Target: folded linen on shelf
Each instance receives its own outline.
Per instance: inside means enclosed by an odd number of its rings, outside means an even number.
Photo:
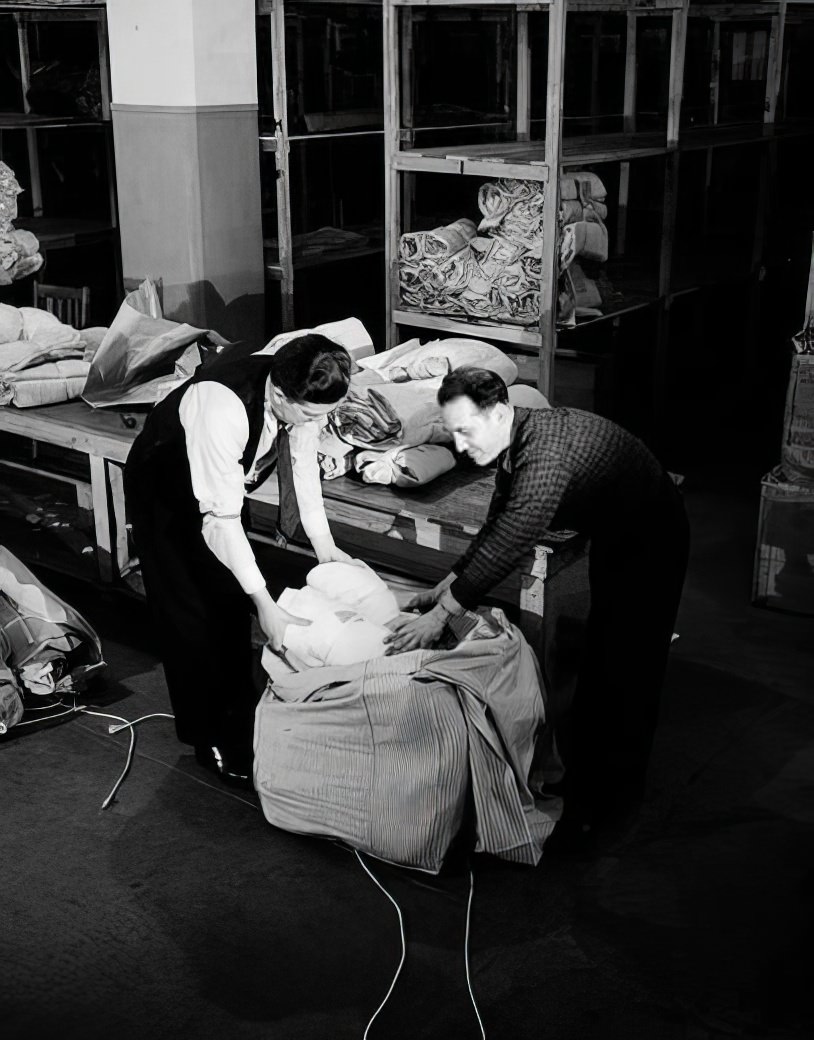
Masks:
[[[464,217],[443,229],[404,235],[401,240],[399,271],[401,300],[408,307],[431,313],[528,326],[539,321],[539,292],[541,275],[544,189],[540,182],[505,179],[481,184],[477,202],[482,215],[477,235],[469,233],[475,226]],[[561,177],[561,220],[568,228],[561,252],[567,266],[578,254],[600,261],[607,260],[607,232],[602,221],[607,215],[605,188],[597,174],[578,170]],[[466,224],[466,234],[451,231]]]
[[[604,262],[608,259],[608,234],[605,225],[597,220],[584,220],[566,225],[563,229],[560,251],[561,268],[567,268],[577,256],[583,257],[588,260]]]
[[[354,458],[354,466],[366,483],[392,484],[399,487],[412,487],[424,485],[446,472],[454,468],[456,461],[454,454],[449,449],[437,444],[425,444],[408,447],[394,448],[384,452],[372,450],[359,451]]]

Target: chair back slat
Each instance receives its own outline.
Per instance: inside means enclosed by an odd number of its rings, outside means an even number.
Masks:
[[[55,316],[58,320],[75,328],[80,329],[85,327],[88,321],[89,301],[90,292],[89,287],[67,287],[43,284],[34,282],[34,306],[44,309]]]

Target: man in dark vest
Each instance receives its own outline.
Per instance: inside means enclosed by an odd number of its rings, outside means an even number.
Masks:
[[[347,394],[351,362],[346,350],[321,334],[309,333],[255,353],[241,345],[228,348],[155,407],[132,447],[125,470],[126,502],[148,600],[154,617],[178,738],[194,747],[197,760],[227,783],[250,787],[254,712],[259,694],[254,673],[250,634],[252,610],[272,647],[280,648],[287,624],[306,624],[277,606],[256,563],[244,526],[244,496],[276,463],[280,480],[280,529],[291,538],[299,520],[320,562],[349,561],[348,555],[336,547],[324,512],[317,455],[318,436],[327,416]]]
[[[586,640],[573,703],[570,752],[566,757],[565,822],[574,833],[584,832],[640,801],[657,718],[659,698],[687,563],[688,527],[682,499],[668,474],[644,444],[621,427],[593,413],[568,408],[530,409],[510,405],[506,386],[498,376],[480,369],[464,368],[445,376],[438,393],[445,427],[453,436],[456,448],[482,466],[497,461],[496,484],[486,522],[448,577],[408,606],[426,611],[414,619],[395,623],[390,653],[432,645],[439,637],[449,616],[474,607],[540,543],[545,543],[552,532],[575,531],[590,537],[589,576],[591,601]]]

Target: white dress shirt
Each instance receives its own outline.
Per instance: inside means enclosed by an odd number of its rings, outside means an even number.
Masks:
[[[263,428],[252,465],[245,475],[241,463],[249,436],[249,425],[245,407],[238,396],[222,383],[206,381],[191,385],[184,394],[179,407],[179,415],[185,434],[193,491],[203,515],[202,532],[207,546],[232,573],[247,595],[258,591],[266,585],[240,520],[246,483],[251,482],[257,462],[270,450],[277,436],[278,422],[286,422],[286,417],[275,417],[271,396],[267,391]],[[331,533],[323,505],[317,449],[320,432],[326,417],[289,424],[289,440],[294,486],[303,529],[310,540]]]

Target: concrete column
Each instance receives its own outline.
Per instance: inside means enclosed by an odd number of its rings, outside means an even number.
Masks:
[[[215,330],[229,338],[262,343],[264,278],[258,150],[255,9],[253,0],[107,0],[112,96],[112,111],[124,279],[162,278],[165,316]]]

